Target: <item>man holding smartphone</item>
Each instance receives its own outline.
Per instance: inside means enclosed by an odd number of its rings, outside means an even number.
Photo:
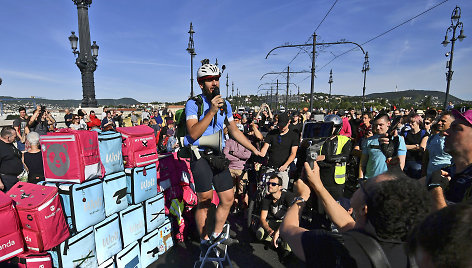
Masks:
[[[374,135],[366,139],[362,143],[362,154],[359,167],[359,178],[371,178],[388,171],[387,158],[381,148],[381,144],[388,144],[390,140],[388,135],[388,131],[391,123],[387,114],[380,113],[374,118],[373,125],[373,129]],[[398,136],[398,141],[399,143],[393,158],[389,163],[398,163],[403,171],[405,163],[406,153],[406,146],[404,138],[402,136]]]

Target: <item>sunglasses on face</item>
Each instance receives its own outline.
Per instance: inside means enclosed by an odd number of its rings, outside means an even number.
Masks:
[[[273,187],[280,185],[278,183],[272,182],[267,182],[267,185],[270,186],[275,186]]]
[[[77,120],[81,118],[77,117],[73,119],[77,119]]]
[[[431,122],[425,121],[424,124],[427,125],[431,124]]]

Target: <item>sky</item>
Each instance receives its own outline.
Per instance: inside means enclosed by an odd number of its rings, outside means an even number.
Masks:
[[[455,5],[461,6],[465,39],[455,44],[453,67],[454,72],[450,93],[459,98],[472,100],[471,80],[472,68],[472,0],[450,0],[380,37],[372,41],[367,41],[442,2],[444,0],[300,0],[284,1],[280,0],[236,1],[221,0],[181,1],[159,1],[149,0],[127,1],[94,0],[89,9],[91,39],[99,45],[98,67],[95,73],[96,98],[114,98],[131,97],[143,102],[172,102],[186,100],[190,93],[190,56],[187,51],[189,23],[193,23],[196,55],[194,59],[194,79],[201,60],[207,58],[213,63],[217,57],[219,65],[227,65],[219,84],[222,94],[226,98],[226,75],[228,75],[230,95],[232,85],[243,94],[261,94],[279,79],[280,89],[285,92],[286,74],[261,76],[269,72],[284,72],[289,65],[291,71],[305,71],[311,68],[310,53],[296,48],[280,48],[264,59],[271,49],[281,45],[311,42],[310,37],[316,29],[317,42],[333,42],[344,40],[359,43],[369,55],[370,67],[366,79],[366,94],[380,92],[414,89],[446,91],[446,53],[452,48],[450,43],[446,48],[441,45],[447,28],[451,25],[450,17]],[[0,78],[4,81],[0,88],[0,95],[19,97],[33,96],[52,99],[82,99],[81,76],[68,40],[71,31],[78,32],[77,9],[73,1],[67,0],[0,0]],[[325,47],[317,46],[315,92],[329,93],[329,71],[333,71],[332,94],[362,95],[364,54],[357,48],[333,60],[337,56],[355,47],[347,44]],[[290,92],[310,93],[310,73],[290,74]],[[201,92],[195,78],[194,91]],[[323,19],[332,6],[330,13]]]

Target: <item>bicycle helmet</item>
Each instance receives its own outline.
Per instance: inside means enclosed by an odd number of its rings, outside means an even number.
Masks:
[[[219,70],[218,66],[211,64],[204,64],[198,69],[197,76],[197,81],[200,82],[210,77],[215,77],[215,76],[219,78],[221,75],[220,68]]]
[[[340,116],[333,114],[332,114],[325,116],[324,121],[325,122],[333,122],[334,126],[334,131],[333,135],[339,135],[341,129],[343,124],[341,117],[338,117]]]

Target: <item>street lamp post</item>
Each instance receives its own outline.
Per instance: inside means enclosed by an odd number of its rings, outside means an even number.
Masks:
[[[445,38],[442,43],[445,47],[449,44],[448,37],[448,33],[452,31],[452,38],[450,39],[451,43],[451,49],[449,54],[450,58],[447,62],[446,67],[448,70],[446,73],[446,77],[447,83],[445,99],[444,104],[444,111],[447,107],[450,88],[450,83],[452,79],[453,72],[452,69],[453,57],[455,41],[458,39],[461,41],[466,37],[463,32],[463,23],[459,21],[461,16],[461,11],[460,7],[456,6],[453,11],[451,15],[451,25],[447,28]],[[460,34],[456,39],[456,29],[460,27]],[[448,54],[445,55],[448,56]]]
[[[192,22],[190,24],[190,28],[188,32],[189,34],[189,39],[187,51],[190,55],[191,63],[191,80],[190,78],[191,84],[191,89],[190,96],[193,97],[194,95],[193,84],[193,59],[195,55],[198,55],[195,52],[194,45],[193,34],[195,33],[193,29]]]
[[[329,85],[329,90],[328,105],[328,112],[330,111],[330,107],[331,93],[331,88],[333,81],[332,72],[332,68],[330,71],[329,83],[328,81]]]
[[[235,99],[234,98],[234,82],[232,82],[232,89],[231,100]]]
[[[98,51],[99,47],[94,40],[92,45],[91,45],[89,21],[88,14],[88,9],[92,2],[92,0],[72,0],[77,7],[78,13],[78,19],[79,37],[77,37],[73,31],[69,39],[73,53],[77,55],[76,64],[80,70],[82,75],[83,99],[81,105],[83,107],[97,107],[97,102],[95,96],[94,75],[97,65]],[[77,45],[80,38],[80,51],[77,51]]]
[[[229,76],[227,73],[226,80],[226,90],[227,88],[226,93],[226,98],[229,98],[228,94],[230,93],[228,93],[229,89],[229,83],[228,82]]]
[[[362,106],[362,111],[365,111],[365,100],[366,82],[366,74],[370,69],[369,59],[368,56],[368,52],[366,52],[365,55],[365,60],[363,66],[362,71],[364,75],[363,88]]]
[[[287,69],[287,73],[286,90],[286,97],[285,106],[285,110],[288,110],[289,96],[289,80],[290,68],[288,65]]]

